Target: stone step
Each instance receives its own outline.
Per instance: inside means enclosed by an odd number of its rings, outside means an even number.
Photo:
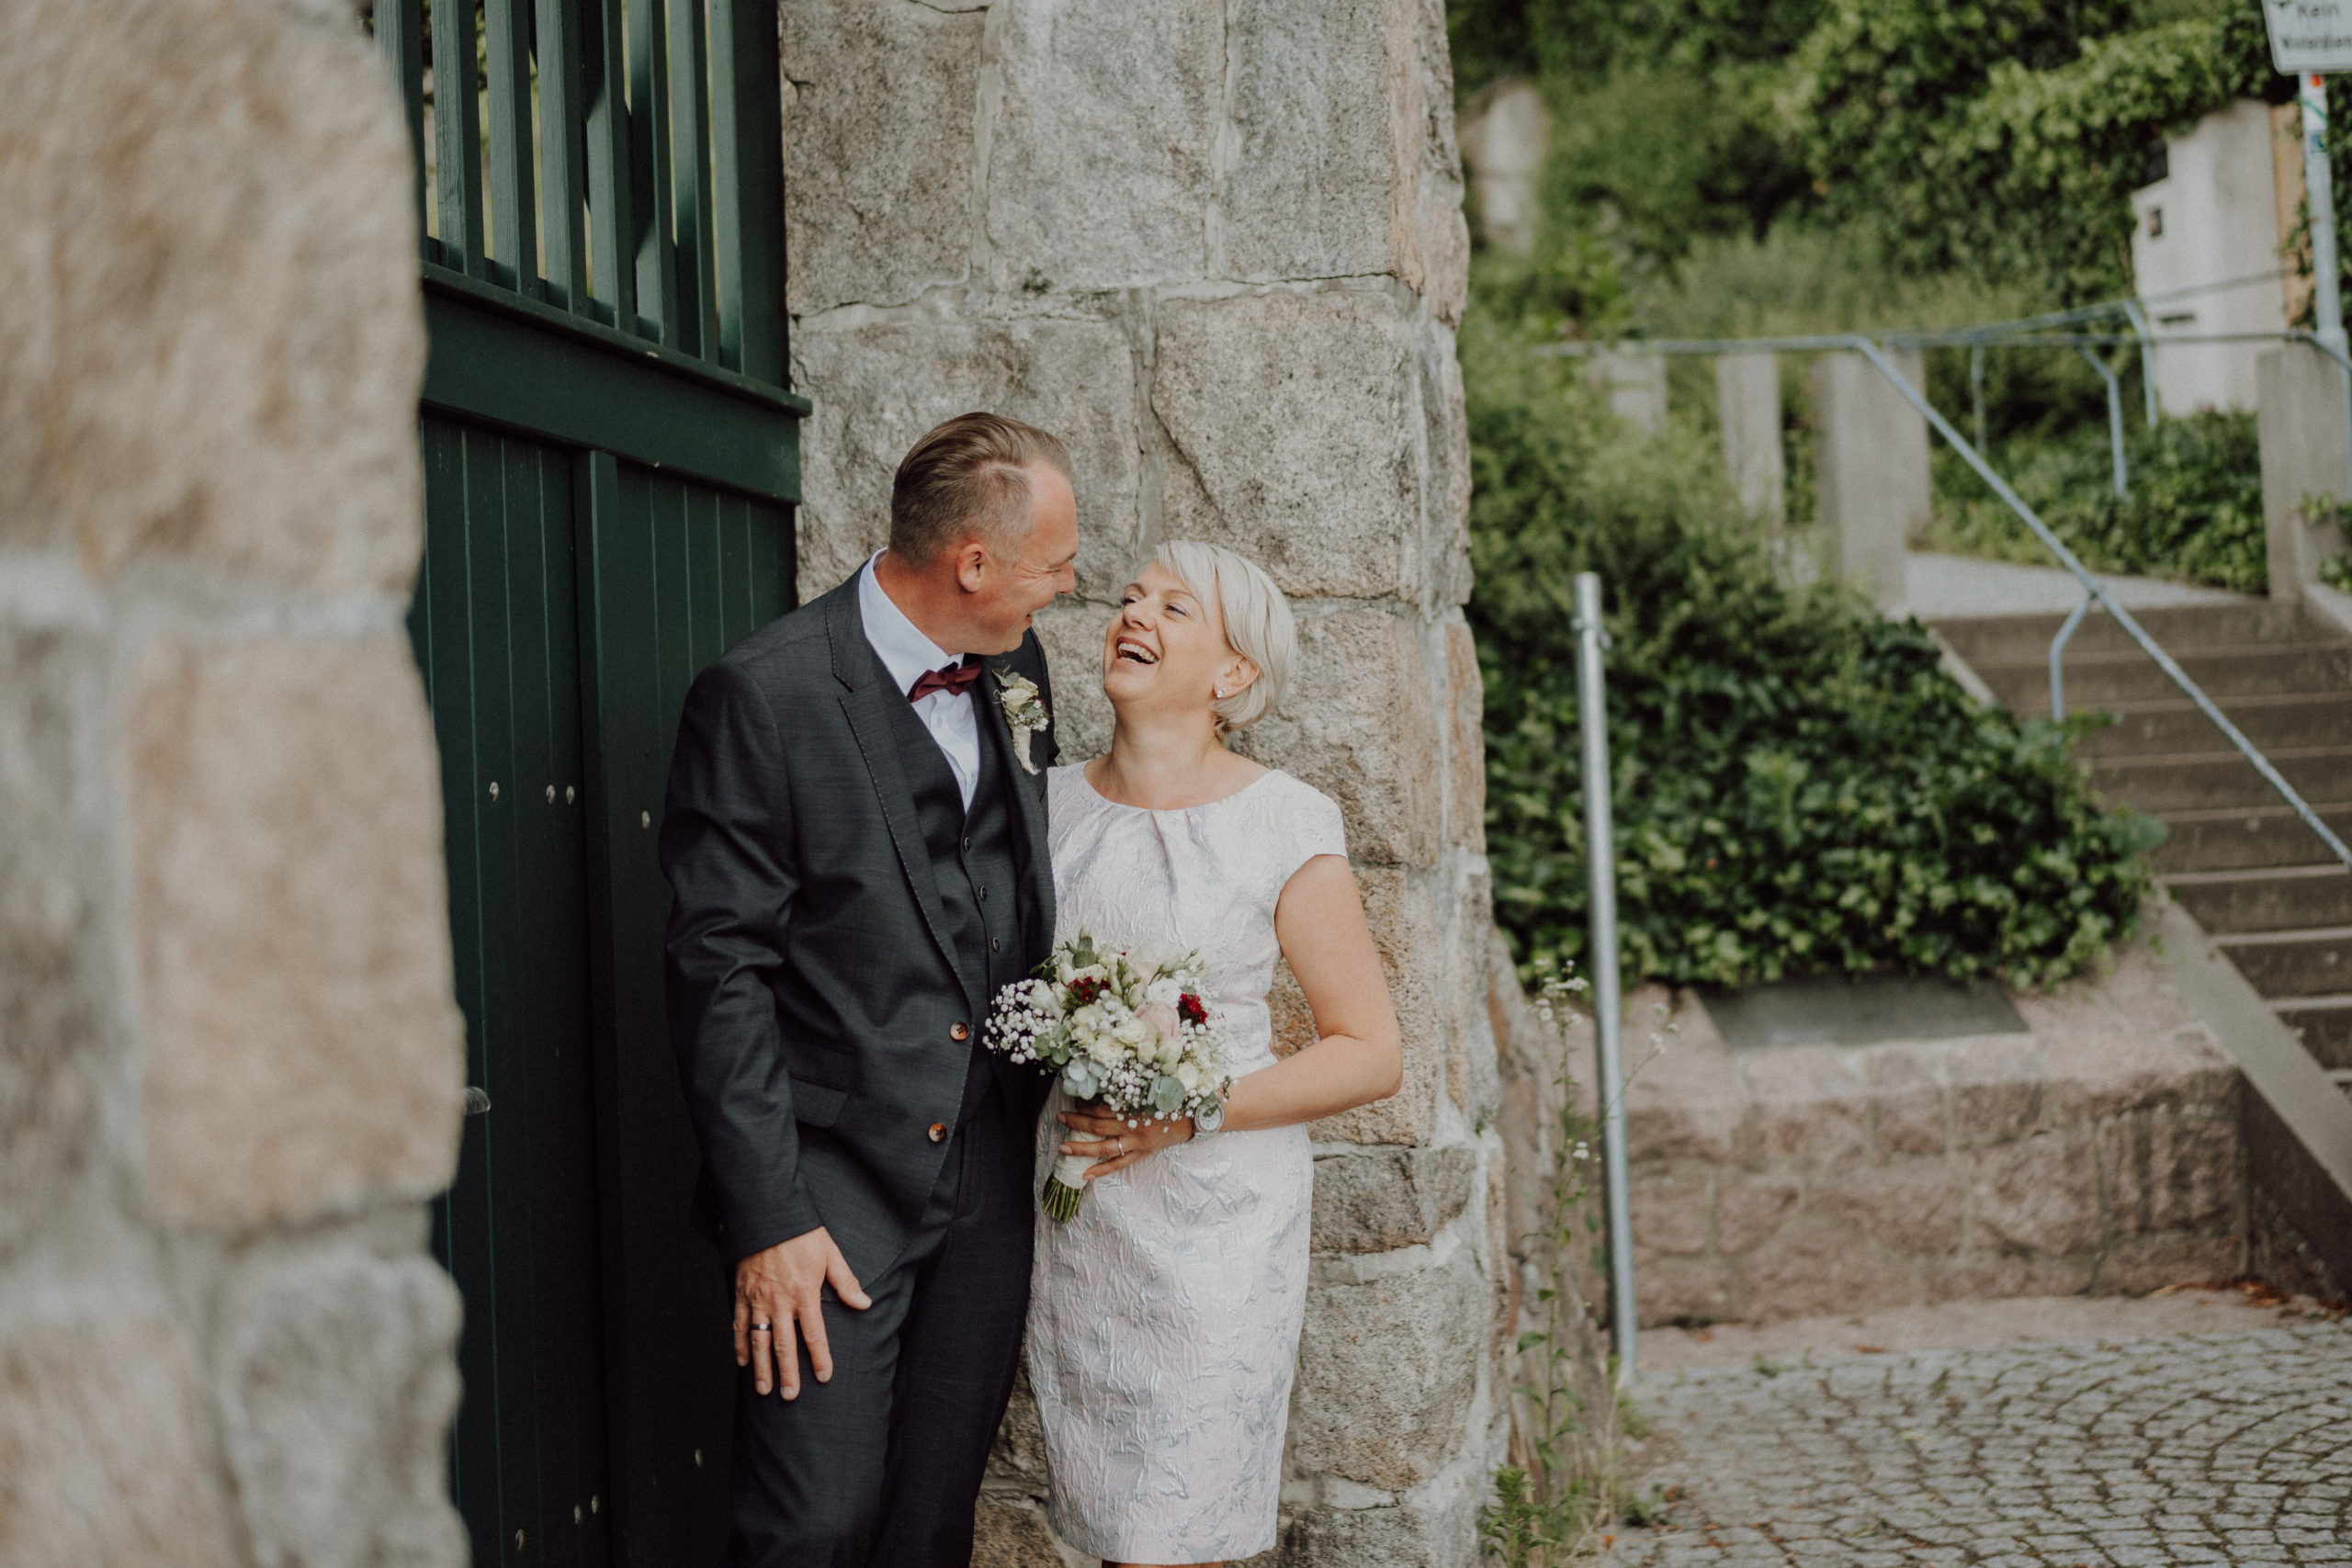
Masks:
[[[2216,938],[2216,946],[2228,954],[2250,984],[2266,998],[2312,998],[2338,993],[2352,986],[2352,925],[2276,932],[2241,933]]]
[[[2352,992],[2296,999],[2274,1003],[2274,1010],[2321,1066],[2333,1071],[2352,1071]]]
[[[2270,804],[2282,798],[2242,753],[2233,750],[2102,760],[2093,766],[2093,784],[2108,798],[2152,813]],[[2267,759],[2304,799],[2340,795],[2352,786],[2352,748],[2304,748],[2269,751]]]
[[[2352,924],[2352,869],[2335,863],[2248,871],[2189,873],[2165,878],[2168,890],[2205,931],[2218,935]]]
[[[2228,699],[2250,695],[2342,694],[2352,691],[2352,642],[2248,646],[2184,652],[2176,660],[2202,691],[2227,708]],[[2064,665],[2065,695],[2069,712],[2085,712],[2123,704],[2182,698],[2186,694],[2151,660],[2135,649],[2126,651],[2076,655],[2070,650]],[[2019,714],[2046,716],[2050,712],[2047,663],[2036,660],[2023,662],[1970,662],[2003,704]]]
[[[2152,863],[2160,874],[2305,865],[2326,852],[2320,840],[2282,803],[2247,808],[2164,813],[2170,837],[2152,855]],[[2352,802],[2318,803],[2321,818],[2338,837],[2352,841]]]
[[[2171,701],[2114,705],[2101,710],[2114,715],[2113,723],[2086,736],[2078,747],[2078,754],[2092,759],[2227,750],[2229,743],[2219,729],[2184,696]],[[2278,697],[2240,696],[2222,705],[2228,717],[2254,745],[2267,752],[2302,747],[2352,747],[2352,697],[2328,694],[2292,694]]]
[[[2188,606],[2135,612],[2133,617],[2159,645],[2176,655],[2195,649],[2326,639],[2328,631],[2315,626],[2298,604],[2252,599],[2237,604]],[[2066,617],[2053,615],[1951,618],[1935,620],[1935,627],[1968,661],[2018,662],[2046,660],[2048,649]],[[2068,641],[2069,651],[2122,651],[2138,646],[2111,616],[2095,607]]]

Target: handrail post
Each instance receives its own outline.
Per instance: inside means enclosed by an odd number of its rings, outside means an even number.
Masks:
[[[1614,861],[1602,653],[1608,643],[1602,629],[1600,578],[1592,572],[1580,572],[1575,581],[1578,693],[1590,902],[1590,974],[1598,1050],[1596,1093],[1601,1107],[1611,1337],[1621,1386],[1633,1381],[1636,1358],[1636,1305],[1627,1169],[1622,1030],[1623,1021],[1614,893]]]
[[[2095,602],[2087,593],[2069,615],[2051,645],[2049,661],[2052,719],[2062,722],[2065,716],[2064,697],[2062,660],[2064,649]]]
[[[2121,307],[2140,341],[2143,382],[2143,395],[2146,426],[2152,430],[2157,426],[2159,416],[2157,388],[2154,378],[2154,339],[2145,313],[2137,299],[2121,301]]]
[[[2100,375],[2105,384],[2110,438],[2113,490],[2119,501],[2127,497],[2127,476],[2119,378],[2113,369],[2086,347],[2078,347],[2078,352]]]

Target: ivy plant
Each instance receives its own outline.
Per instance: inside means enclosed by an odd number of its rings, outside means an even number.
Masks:
[[[1736,983],[1819,973],[1897,969],[2045,986],[2082,970],[2132,929],[2151,883],[2143,853],[2162,836],[2158,823],[2103,806],[2089,791],[2071,748],[2083,725],[2026,721],[1977,704],[1942,669],[1935,642],[1917,623],[1886,621],[1836,589],[1792,587],[1735,508],[1709,446],[1687,431],[1643,439],[1617,424],[1566,361],[1532,356],[1527,339],[1473,315],[1463,336],[1473,455],[1474,620],[1486,677],[1489,848],[1498,915],[1522,963],[1558,963],[1582,954],[1589,907],[1571,615],[1576,572],[1601,574],[1610,637],[1608,711],[1623,963],[1628,974],[1679,983]]]

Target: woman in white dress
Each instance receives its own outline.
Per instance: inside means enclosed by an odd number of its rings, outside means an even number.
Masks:
[[[1102,686],[1117,715],[1110,753],[1080,767],[1055,768],[1048,784],[1058,942],[1084,930],[1113,946],[1200,952],[1210,1001],[1222,1010],[1234,1083],[1218,1131],[1198,1131],[1190,1120],[1128,1122],[1073,1106],[1057,1089],[1040,1127],[1039,1177],[1060,1153],[1095,1156],[1081,1210],[1067,1225],[1040,1215],[1026,1351],[1050,1468],[1052,1526],[1066,1541],[1114,1565],[1207,1564],[1250,1557],[1274,1545],[1283,1437],[1306,1284],[1312,1165],[1305,1122],[1393,1094],[1402,1080],[1398,1027],[1346,858],[1340,808],[1310,785],[1229,751],[1224,739],[1272,708],[1287,676],[1296,641],[1289,607],[1266,573],[1229,550],[1199,544],[1169,544],[1136,578],[1104,637]],[[1265,998],[1280,958],[1287,959],[1313,1014],[1317,1042],[1278,1061]]]

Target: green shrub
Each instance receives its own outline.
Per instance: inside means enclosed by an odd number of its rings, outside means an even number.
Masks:
[[[1498,330],[1476,310],[1463,335],[1474,467],[1472,614],[1486,676],[1489,848],[1498,915],[1522,963],[1574,958],[1582,952],[1588,904],[1574,674],[1573,574],[1589,569],[1602,575],[1610,636],[1610,710],[1623,957],[1628,974],[1678,982],[1733,983],[1822,972],[1897,968],[2045,985],[2080,970],[2131,927],[2150,882],[2140,854],[2162,831],[2145,819],[2105,810],[2087,794],[2065,729],[1981,708],[1940,669],[1936,646],[1916,623],[1888,623],[1836,592],[1785,587],[1764,547],[1739,520],[1710,446],[1685,429],[1645,440],[1615,424],[1568,362],[1533,358],[1525,334]]]
[[[2163,420],[2151,431],[2134,420],[2126,423],[2127,497],[2113,494],[2110,437],[2105,422],[2079,427],[2060,439],[2014,442],[1996,449],[1993,465],[2061,538],[2094,570],[2164,577],[2254,593],[2266,590],[2267,562],[2256,417],[2252,414],[2209,411],[2181,419]],[[1951,450],[1939,446],[1935,456],[1938,513],[1928,541],[1936,547],[2044,565],[2055,564],[2048,550]]]

